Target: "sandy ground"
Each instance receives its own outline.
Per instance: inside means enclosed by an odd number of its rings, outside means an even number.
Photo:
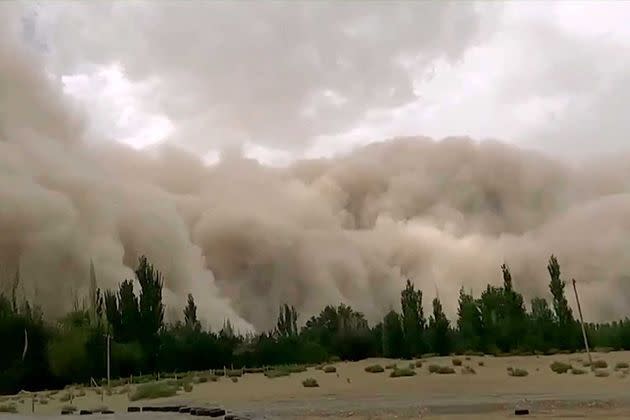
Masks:
[[[503,357],[482,356],[458,357],[467,365],[475,368],[476,374],[463,375],[457,366],[455,375],[438,375],[428,373],[428,364],[452,365],[452,357],[426,359],[415,377],[389,378],[389,372],[373,374],[363,371],[366,366],[377,363],[384,366],[394,361],[383,359],[375,359],[352,363],[337,363],[337,373],[328,373],[312,368],[305,372],[280,378],[270,379],[261,374],[247,374],[234,383],[227,379],[195,385],[193,391],[171,398],[130,403],[125,395],[98,396],[93,390],[86,390],[86,396],[74,398],[73,405],[80,409],[106,406],[117,412],[125,412],[128,405],[144,405],[170,402],[184,402],[197,405],[217,404],[235,412],[253,415],[257,418],[300,419],[317,420],[335,418],[370,419],[501,419],[514,417],[514,408],[522,406],[531,410],[530,418],[580,418],[613,419],[630,418],[630,377],[613,369],[616,362],[630,362],[630,352],[594,353],[594,359],[607,361],[610,377],[596,377],[590,372],[584,375],[556,374],[548,366],[555,360],[568,362],[580,367],[585,354],[547,356]],[[18,408],[22,418],[37,415],[58,415],[63,404],[56,399],[61,393],[48,399],[48,403],[44,405],[36,403],[34,414],[30,397],[24,397]],[[507,374],[507,367],[526,369],[530,374],[526,377],[512,377]],[[304,388],[300,382],[310,376],[319,382],[319,388]],[[115,414],[103,418],[139,418],[145,415]],[[150,414],[148,418],[171,418],[180,416],[171,414]],[[410,361],[398,361],[399,366],[407,366]]]

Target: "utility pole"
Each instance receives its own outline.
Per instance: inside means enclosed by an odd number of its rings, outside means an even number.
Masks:
[[[110,346],[111,336],[109,333],[105,335],[106,339],[107,353],[107,385],[108,389],[111,389],[110,384]]]
[[[580,320],[580,324],[586,351],[587,353],[591,370],[593,370],[593,363],[588,342],[587,336],[585,328],[584,323],[581,307],[577,290],[576,284],[576,280],[572,278],[572,282],[575,294],[578,309]]]

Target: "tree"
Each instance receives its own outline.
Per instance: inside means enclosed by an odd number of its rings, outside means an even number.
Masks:
[[[192,294],[188,294],[188,299],[186,308],[184,310],[184,323],[186,327],[193,331],[200,331],[201,327],[200,323],[197,318],[197,308],[195,303]]]
[[[122,323],[120,311],[118,303],[118,299],[115,293],[110,290],[106,290],[104,296],[105,316],[110,327],[109,332],[113,334],[116,338],[121,332]]]
[[[139,306],[140,332],[139,337],[149,362],[149,368],[155,369],[157,361],[159,344],[159,331],[163,328],[164,306],[162,302],[162,293],[163,281],[161,273],[154,268],[148,261],[146,256],[139,257],[139,264],[135,272],[141,287],[138,308]]]
[[[525,335],[526,330],[527,316],[523,296],[514,290],[512,278],[508,265],[504,264],[501,267],[504,282],[503,291],[504,298],[502,314],[503,316],[502,335],[507,347],[510,351],[521,347],[523,338]]]
[[[429,321],[429,333],[432,352],[442,355],[448,355],[451,349],[450,330],[449,326],[450,324],[443,310],[442,305],[438,297],[434,298],[432,303],[433,311]]]
[[[550,276],[549,288],[553,298],[553,305],[557,332],[556,334],[558,348],[571,349],[575,348],[577,344],[576,339],[577,326],[571,309],[565,295],[565,288],[566,284],[561,278],[561,273],[559,264],[556,257],[553,254],[550,258],[547,268]]]
[[[425,326],[425,322],[422,304],[422,290],[416,290],[414,286],[408,278],[405,288],[401,292],[402,322],[405,345],[405,353],[408,357],[417,356],[423,352],[423,334]]]
[[[538,297],[531,299],[530,332],[529,338],[530,342],[530,348],[543,351],[550,349],[554,339],[554,314],[550,308],[546,299]]]
[[[134,292],[133,282],[130,280],[124,280],[119,286],[118,299],[120,322],[120,327],[118,331],[114,329],[114,337],[121,342],[128,342],[136,340],[140,337],[142,328],[140,316],[140,312],[138,300]]]
[[[392,310],[384,317],[383,324],[383,341],[382,339],[383,347],[383,353],[384,357],[393,358],[398,358],[403,355],[405,342],[404,339],[404,335],[402,327],[401,318],[398,313]]]
[[[275,332],[277,336],[282,337],[287,337],[296,336],[298,333],[297,324],[298,314],[295,307],[285,304],[280,306],[278,319]]]
[[[89,287],[90,313],[93,323],[97,323],[97,303],[98,305],[97,298],[98,300],[97,293],[97,286],[95,270],[94,265],[92,260],[90,260],[89,273],[90,278],[89,279]]]
[[[457,328],[459,337],[459,344],[462,350],[470,350],[481,351],[483,348],[483,337],[484,333],[483,326],[483,322],[479,306],[471,294],[466,294],[463,287],[459,291]]]

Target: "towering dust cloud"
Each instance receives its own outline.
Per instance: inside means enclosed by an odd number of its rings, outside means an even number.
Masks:
[[[457,138],[435,141],[425,138],[405,138],[374,144],[336,158],[296,162],[288,168],[273,168],[236,156],[210,166],[179,150],[165,147],[139,152],[117,144],[86,137],[83,120],[40,69],[36,59],[13,47],[11,36],[0,37],[0,284],[5,291],[20,266],[21,292],[54,316],[69,309],[75,296],[87,295],[90,260],[94,261],[99,287],[109,288],[132,275],[138,256],[145,253],[165,275],[165,299],[170,308],[180,311],[189,292],[195,294],[201,316],[214,328],[229,317],[240,330],[270,328],[280,303],[292,303],[306,317],[326,304],[346,302],[375,320],[398,302],[401,287],[408,277],[425,292],[425,305],[436,290],[452,315],[460,286],[478,293],[489,282],[498,282],[503,261],[511,266],[517,287],[528,296],[547,293],[546,261],[551,253],[558,254],[566,280],[574,276],[582,282],[586,316],[594,320],[625,315],[630,305],[630,182],[630,165],[609,160],[574,167],[500,143]]]

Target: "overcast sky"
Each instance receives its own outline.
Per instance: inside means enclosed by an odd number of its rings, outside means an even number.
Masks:
[[[48,71],[62,83],[66,92],[84,103],[95,133],[140,147],[157,142],[173,142],[211,159],[224,149],[241,145],[248,155],[267,163],[283,163],[293,158],[332,155],[372,141],[401,135],[464,136],[499,139],[571,159],[630,150],[630,119],[626,116],[630,102],[630,2],[451,2],[254,2],[133,2],[53,2],[25,3],[24,38],[47,58]]]

